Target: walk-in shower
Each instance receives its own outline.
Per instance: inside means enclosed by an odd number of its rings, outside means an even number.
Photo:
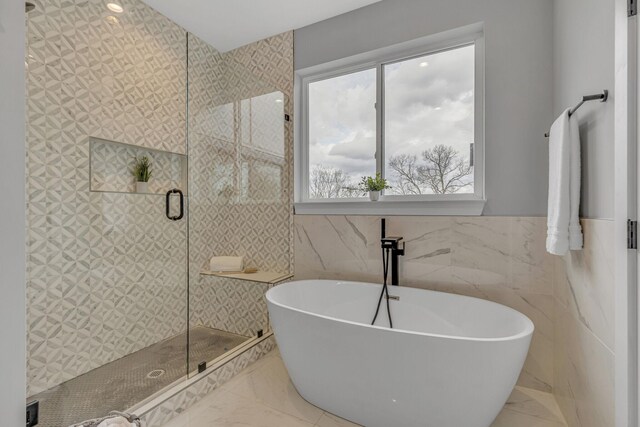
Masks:
[[[134,409],[156,398],[163,390],[223,361],[270,332],[264,295],[270,286],[290,276],[290,131],[284,118],[290,104],[291,75],[268,45],[257,43],[222,54],[138,0],[119,1],[122,11],[117,13],[102,0],[77,2],[34,0],[35,9],[27,14],[27,78],[28,352],[28,396],[40,402],[40,425],[61,427],[116,410]],[[245,256],[246,266],[258,269],[258,273],[224,275],[208,270],[208,260],[215,255]],[[131,169],[142,156],[150,161],[153,172],[144,192],[138,192]],[[277,49],[292,49],[286,37]],[[184,195],[181,218],[178,190]]]

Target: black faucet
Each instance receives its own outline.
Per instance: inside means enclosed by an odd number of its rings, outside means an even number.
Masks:
[[[399,286],[399,271],[398,267],[399,263],[398,256],[405,256],[405,244],[403,241],[400,249],[400,243],[404,237],[381,237],[381,246],[383,250],[391,250],[391,286]]]

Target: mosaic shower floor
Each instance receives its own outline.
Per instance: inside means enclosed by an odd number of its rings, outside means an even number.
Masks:
[[[40,420],[39,427],[66,427],[74,423],[104,415],[113,410],[125,410],[164,388],[186,374],[186,359],[187,337],[186,332],[155,344],[88,372],[51,389],[31,397],[28,401],[40,400]],[[211,361],[248,340],[247,337],[205,327],[195,327],[190,330],[191,349],[192,371],[199,361]]]
[[[291,382],[277,350],[275,350],[205,397],[199,402],[162,427],[214,427],[256,426],[265,427],[357,427],[357,425],[328,413],[306,402],[297,392]],[[552,394],[521,387],[516,387],[504,408],[491,427],[563,427],[567,426]]]

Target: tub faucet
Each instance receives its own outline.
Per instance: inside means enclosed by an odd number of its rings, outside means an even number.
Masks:
[[[398,256],[405,256],[405,244],[406,243],[402,242],[402,247],[399,246],[404,237],[382,237],[381,240],[381,246],[383,250],[391,251],[391,286],[399,286],[399,274],[398,267],[399,263]]]

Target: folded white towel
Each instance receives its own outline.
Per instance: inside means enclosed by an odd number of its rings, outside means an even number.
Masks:
[[[116,411],[112,411],[108,416],[97,418],[74,424],[69,427],[141,427],[142,423],[139,418],[135,415]]]
[[[100,423],[97,427],[135,427],[139,424],[132,423],[123,417],[119,416],[115,417],[106,419]]]
[[[243,257],[241,256],[236,257],[232,256],[213,256],[210,261],[210,270],[217,272],[225,272],[229,271],[238,272],[243,270],[244,266]]]
[[[564,255],[570,250],[582,249],[582,232],[579,220],[580,188],[580,139],[577,118],[569,116],[569,110],[565,110],[551,127],[549,145],[549,190],[547,223],[548,227],[546,247],[548,252],[557,255]]]

